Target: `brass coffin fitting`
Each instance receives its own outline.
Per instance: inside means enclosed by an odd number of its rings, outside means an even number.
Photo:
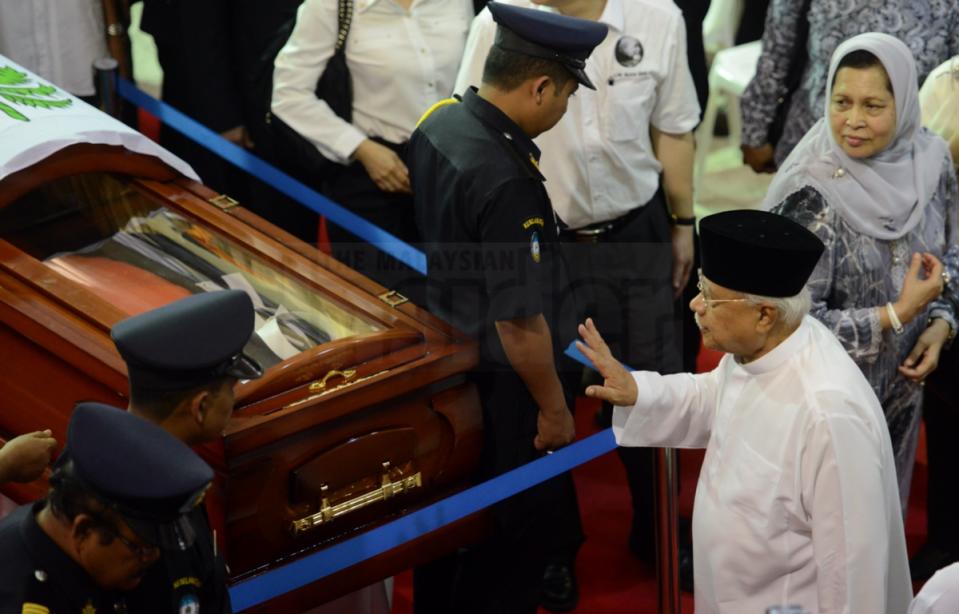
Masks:
[[[328,372],[321,380],[311,383],[309,387],[309,393],[316,393],[327,390],[327,385],[330,379],[334,377],[342,377],[343,381],[341,384],[349,381],[355,377],[358,371],[352,369],[342,370],[333,369]]]
[[[390,462],[383,462],[384,470],[380,478],[381,486],[377,489],[368,492],[334,505],[330,505],[330,498],[325,496],[321,498],[320,510],[314,514],[292,522],[291,530],[294,535],[298,535],[323,525],[352,512],[359,510],[379,501],[383,501],[422,486],[422,476],[420,471],[408,476],[402,476],[394,482],[390,474]],[[325,485],[320,489],[325,493],[327,486]]]
[[[391,290],[378,295],[379,299],[391,307],[395,308],[409,301],[409,299],[395,290]]]
[[[226,194],[220,194],[207,200],[208,202],[213,205],[224,211],[228,211],[233,208],[239,205],[239,202]]]

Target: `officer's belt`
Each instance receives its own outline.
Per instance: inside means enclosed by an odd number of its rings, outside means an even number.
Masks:
[[[630,223],[644,211],[648,205],[653,203],[649,202],[644,205],[636,207],[620,217],[609,220],[588,225],[577,229],[561,228],[559,233],[561,240],[569,242],[588,243],[595,243],[603,241],[606,235],[618,230]]]

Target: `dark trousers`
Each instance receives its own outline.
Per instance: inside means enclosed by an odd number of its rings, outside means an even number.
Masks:
[[[678,342],[671,282],[672,256],[670,227],[663,199],[659,193],[644,206],[624,216],[609,230],[596,236],[597,242],[583,242],[583,237],[570,230],[562,233],[564,254],[569,267],[577,305],[583,310],[582,318],[591,317],[615,356],[634,369],[669,373],[681,371],[682,365]],[[617,451],[626,470],[634,511],[630,540],[635,549],[652,558],[655,552],[655,512],[654,449],[619,447]]]
[[[375,184],[358,161],[336,172],[329,182],[328,194],[334,201],[405,242],[418,247],[419,233],[416,227],[412,195],[382,192]],[[417,304],[425,305],[425,276],[412,269],[346,230],[333,223],[327,223],[327,230],[334,256],[355,270],[376,281],[388,289],[398,291]],[[377,141],[393,150],[404,160],[406,145],[395,145],[382,141]]]
[[[951,349],[942,353],[937,370],[929,377],[924,394],[924,417],[926,424],[928,467],[927,513],[928,517],[928,542],[933,545],[959,557],[959,496],[956,489],[953,471],[959,461],[955,444],[956,433],[959,433],[959,381],[956,376],[959,372],[959,348],[955,344]]]
[[[576,552],[584,539],[572,475],[564,473],[494,505],[490,511],[493,517],[493,535],[481,544],[420,567],[414,571],[414,611],[418,614],[535,614],[539,601],[544,568],[548,560]],[[486,372],[474,374],[484,410],[484,444],[480,478],[488,479],[530,462],[541,456],[533,447],[538,409],[521,378],[513,371]]]

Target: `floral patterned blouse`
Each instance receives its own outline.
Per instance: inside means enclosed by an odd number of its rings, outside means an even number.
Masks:
[[[953,300],[959,293],[959,248],[957,244],[957,210],[959,206],[959,187],[954,169],[948,157],[944,160],[938,188],[928,205],[924,216],[915,228],[897,240],[880,240],[853,230],[816,189],[806,186],[789,196],[773,210],[800,223],[816,234],[825,243],[825,251],[808,282],[812,297],[812,314],[832,330],[871,383],[885,408],[898,397],[919,395],[921,389],[900,375],[897,368],[905,359],[932,318],[944,318],[956,331],[956,315]],[[897,300],[914,252],[929,252],[941,260],[951,280],[948,289],[920,315],[905,325],[903,334],[897,335],[891,330],[881,331],[878,307]]]
[[[871,31],[887,33],[898,37],[908,45],[915,57],[919,83],[938,65],[959,52],[959,0],[771,0],[767,13],[760,57],[755,76],[745,91],[741,103],[743,121],[742,144],[754,147],[767,143],[769,128],[776,114],[779,99],[787,93],[786,80],[791,59],[802,42],[796,40],[803,7],[808,6],[809,36],[805,42],[808,57],[798,90],[791,98],[783,133],[776,147],[776,161],[780,164],[802,137],[823,113],[828,69],[832,54],[840,43],[851,36]]]

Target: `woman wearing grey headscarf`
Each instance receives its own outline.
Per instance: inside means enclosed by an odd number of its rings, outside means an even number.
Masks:
[[[941,350],[956,332],[955,307],[941,295],[946,282],[959,279],[959,249],[956,245],[959,190],[946,142],[921,127],[915,61],[904,43],[887,34],[869,33],[850,38],[836,49],[830,64],[825,114],[808,132],[784,162],[772,184],[763,206],[800,222],[819,236],[827,247],[808,284],[813,298],[812,314],[830,327],[869,380],[884,408],[894,448],[902,503],[905,511],[920,424],[923,379],[936,368]]]

